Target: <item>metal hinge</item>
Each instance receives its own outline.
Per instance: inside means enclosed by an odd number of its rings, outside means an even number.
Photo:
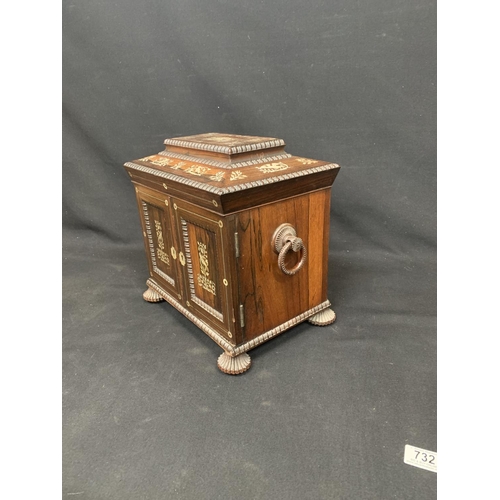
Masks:
[[[239,308],[240,316],[240,327],[243,328],[244,328],[245,324],[244,312],[244,308],[243,304],[240,304]]]
[[[234,233],[235,247],[235,254],[236,258],[239,258],[240,254],[239,243],[239,237],[237,232]]]

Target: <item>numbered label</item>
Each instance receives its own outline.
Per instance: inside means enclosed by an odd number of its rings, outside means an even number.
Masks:
[[[434,472],[437,472],[437,453],[435,452],[419,448],[409,445],[405,445],[404,458],[404,463]]]

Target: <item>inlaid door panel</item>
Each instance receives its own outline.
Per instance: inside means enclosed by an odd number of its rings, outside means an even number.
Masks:
[[[175,260],[177,256],[176,254],[172,224],[172,219],[169,204],[169,199],[158,194],[157,197],[149,192],[148,193],[143,190],[138,190],[137,195],[143,229],[143,233],[151,276],[156,280],[170,293],[175,297],[180,299],[181,288],[178,276]]]
[[[216,214],[196,209],[193,205],[173,198],[174,208],[174,214],[176,218],[182,256],[179,253],[179,260],[183,266],[188,299],[186,305],[198,316],[214,327],[229,339],[233,339],[232,326],[232,315],[230,311],[228,283],[226,270],[227,264],[224,246],[223,221]]]

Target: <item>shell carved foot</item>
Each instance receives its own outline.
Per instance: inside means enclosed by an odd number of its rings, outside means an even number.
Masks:
[[[164,300],[160,294],[156,291],[153,289],[148,287],[148,288],[143,294],[143,298],[148,302],[155,303]]]
[[[308,320],[311,324],[319,326],[325,326],[331,324],[336,321],[336,316],[335,312],[331,309],[327,308],[308,318]]]
[[[234,375],[240,374],[246,372],[250,368],[251,364],[251,359],[249,355],[245,352],[235,357],[230,356],[226,353],[221,354],[218,359],[217,364],[218,368],[223,372],[227,374]]]

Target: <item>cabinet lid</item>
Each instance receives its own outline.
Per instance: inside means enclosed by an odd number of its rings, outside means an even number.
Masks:
[[[279,152],[284,151],[285,142],[281,139],[276,138],[214,133],[206,133],[202,134],[175,138],[169,138],[164,141],[166,147],[166,151],[173,152],[182,153],[189,156],[200,157],[217,157],[220,161],[228,164],[237,159],[256,157]]]
[[[332,185],[339,168],[338,164],[290,155],[284,151],[285,144],[282,139],[225,134],[211,133],[164,140],[167,149],[158,153],[125,163],[125,167],[130,171],[140,172],[222,196],[227,194],[291,180],[296,184],[304,184],[303,193],[311,189],[312,183],[305,180],[320,173],[321,183],[314,182],[315,189]]]

